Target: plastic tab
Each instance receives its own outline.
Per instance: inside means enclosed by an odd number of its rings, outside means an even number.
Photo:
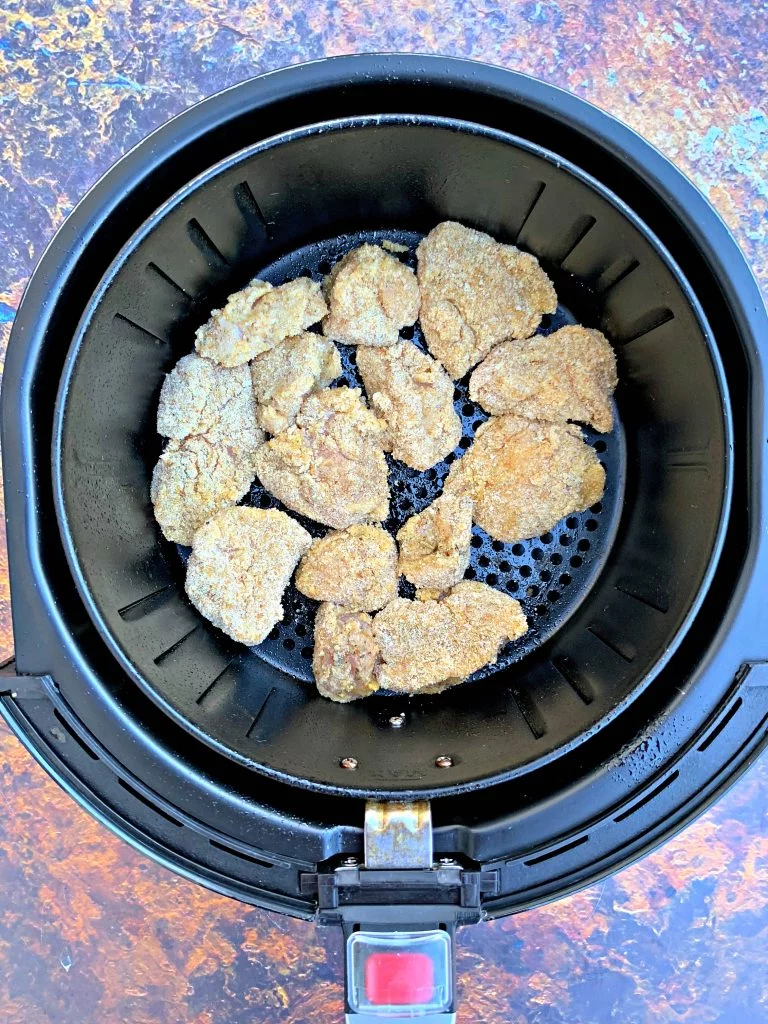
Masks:
[[[416,932],[394,932],[386,933],[357,931],[350,935],[347,944],[348,1000],[351,1021],[356,1013],[375,1019],[422,1019],[436,1015],[451,1014],[440,1019],[452,1019],[452,1000],[451,938],[447,932],[439,930]]]

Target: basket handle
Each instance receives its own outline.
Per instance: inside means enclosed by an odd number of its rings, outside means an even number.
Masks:
[[[350,856],[318,873],[302,877],[302,891],[317,895],[319,924],[342,926],[345,939],[345,1010],[347,1024],[376,1024],[406,1020],[419,1024],[454,1024],[456,1008],[455,959],[455,931],[459,925],[476,923],[484,917],[480,899],[497,891],[497,873],[466,868],[451,856],[434,859],[430,808],[428,802],[396,803],[369,802],[365,808],[365,864]]]

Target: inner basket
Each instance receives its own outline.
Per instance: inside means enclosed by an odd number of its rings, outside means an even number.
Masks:
[[[606,491],[601,501],[587,511],[569,516],[550,532],[512,545],[496,541],[475,525],[471,545],[470,567],[465,578],[478,580],[500,589],[522,603],[530,627],[525,636],[503,648],[495,664],[484,667],[470,678],[470,682],[496,673],[527,654],[554,633],[580,603],[606,558],[619,516],[623,491],[625,451],[621,426],[618,421],[612,433],[603,435],[588,429],[584,433],[606,469]],[[462,439],[454,452],[426,472],[415,471],[388,455],[391,515],[383,526],[394,535],[404,522],[439,497],[451,466],[470,446],[477,428],[490,417],[468,396],[468,375],[455,384],[454,405],[462,421]],[[320,282],[339,258],[363,243],[380,244],[385,238],[409,248],[399,259],[416,269],[415,249],[423,235],[410,231],[375,230],[343,235],[300,247],[259,270],[258,276],[276,285],[305,274]],[[299,679],[313,682],[312,667],[314,621],[318,603],[304,596],[291,583],[284,597],[285,618],[254,652]],[[547,334],[567,324],[590,323],[596,318],[594,296],[575,279],[550,267],[561,303],[554,315],[545,317],[538,333]],[[326,534],[327,528],[286,508],[256,481],[241,504],[264,508],[279,508],[296,518],[315,538]],[[344,373],[333,385],[364,388],[356,367],[355,347],[339,345]],[[400,332],[427,352],[419,325]],[[400,596],[412,597],[416,589],[401,577]],[[190,548],[178,547],[180,558],[185,565]],[[385,691],[378,691],[376,698],[390,695]]]
[[[644,688],[678,643],[704,592],[718,548],[728,488],[729,413],[722,375],[703,315],[678,269],[644,225],[594,180],[530,143],[466,123],[395,116],[310,127],[244,150],[190,184],[143,225],[107,272],[72,345],[58,398],[55,470],[59,523],[73,570],[93,620],[136,682],[168,713],[213,746],[248,765],[304,785],[378,792],[455,790],[508,776],[552,758],[604,724]],[[312,622],[316,605],[289,588],[285,619],[259,648],[245,649],[218,632],[192,608],[183,591],[185,551],[163,541],[152,514],[148,481],[162,445],[154,423],[162,377],[193,344],[193,331],[226,296],[258,274],[277,284],[303,273],[319,280],[344,253],[362,242],[387,238],[407,244],[410,265],[420,236],[448,217],[484,229],[537,255],[555,282],[561,304],[541,332],[576,322],[603,329],[616,347],[619,363],[616,428],[610,436],[585,432],[607,469],[607,491],[598,506],[562,521],[551,533],[516,545],[501,545],[475,527],[469,577],[486,581],[521,600],[532,629],[465,685],[435,698],[407,699],[388,694],[342,707],[319,698],[311,682]],[[435,499],[453,460],[461,456],[486,414],[468,399],[466,379],[457,383],[454,399],[465,430],[457,452],[424,474],[390,461],[393,529]],[[359,385],[352,349],[341,346],[344,372],[337,384]],[[244,502],[263,507],[278,506],[256,483]],[[394,731],[387,722],[395,712],[406,714],[406,727]],[[359,764],[354,774],[340,766],[350,756]],[[435,760],[447,753],[454,764],[441,770]],[[303,521],[315,536],[325,529]]]

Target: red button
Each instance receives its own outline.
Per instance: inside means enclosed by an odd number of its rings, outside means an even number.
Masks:
[[[365,990],[369,1002],[374,1005],[416,1005],[426,1003],[432,999],[434,990],[434,963],[428,955],[418,952],[377,952],[370,955],[365,964]]]

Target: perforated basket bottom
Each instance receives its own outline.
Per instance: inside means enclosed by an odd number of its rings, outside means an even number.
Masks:
[[[611,434],[599,434],[585,427],[585,439],[593,446],[606,470],[606,489],[602,500],[587,511],[565,518],[549,534],[510,545],[493,539],[477,526],[473,527],[471,561],[465,577],[484,582],[520,600],[530,626],[525,636],[505,646],[494,664],[477,671],[468,681],[484,678],[519,660],[549,637],[568,619],[587,593],[605,561],[617,525],[624,485],[625,447],[623,433],[614,408],[615,427]],[[424,473],[411,469],[388,455],[391,513],[384,526],[394,534],[408,518],[424,509],[440,495],[451,464],[470,447],[476,430],[489,416],[468,397],[468,375],[454,386],[454,404],[464,431],[459,445],[447,458]],[[312,682],[313,628],[318,603],[300,594],[292,583],[283,597],[285,616],[263,643],[251,649],[254,654],[302,681]],[[277,285],[304,274],[320,281],[343,255],[361,244],[389,239],[409,247],[399,258],[415,269],[415,249],[422,236],[418,232],[388,231],[346,234],[298,249],[259,271],[257,276]],[[595,325],[592,295],[578,280],[547,266],[561,300],[555,315],[545,317],[538,333],[547,334],[567,324]],[[298,520],[315,538],[325,535],[327,528],[288,510],[256,481],[241,504],[254,507],[282,509]],[[333,386],[362,387],[354,347],[340,345],[343,372]],[[400,332],[426,352],[420,326]],[[401,578],[400,595],[411,597],[415,589]],[[185,563],[190,549],[179,547],[179,555]]]

